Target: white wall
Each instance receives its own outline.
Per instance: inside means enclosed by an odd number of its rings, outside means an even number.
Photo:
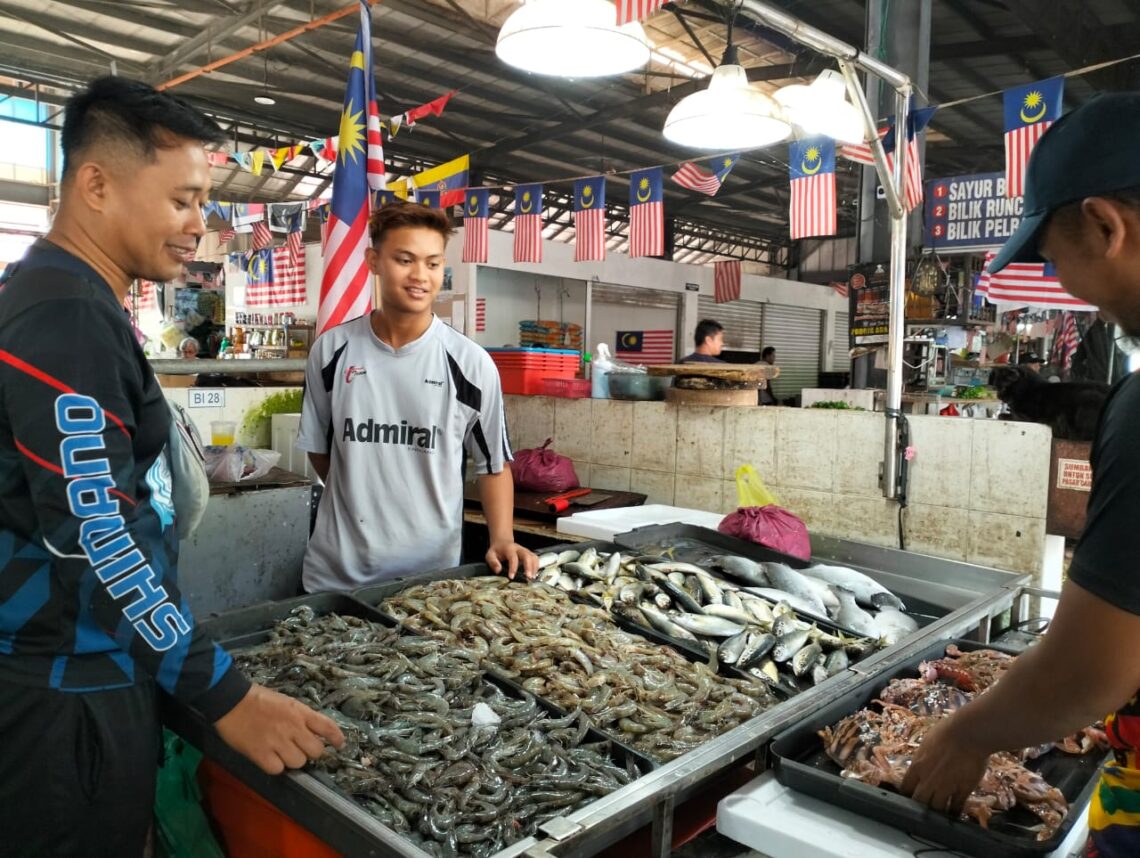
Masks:
[[[469,283],[468,330],[473,332],[475,299],[484,296],[481,290],[486,279],[499,283],[502,272],[520,272],[527,275],[595,282],[684,293],[683,317],[678,339],[687,344],[698,321],[698,295],[714,296],[712,266],[697,266],[652,259],[630,259],[627,255],[611,253],[605,262],[574,262],[574,245],[544,241],[544,263],[538,264],[513,262],[513,234],[492,230],[489,234],[489,260],[487,266],[461,263],[463,229],[461,228],[449,244],[447,256],[458,284],[461,270],[464,283]],[[747,300],[845,312],[848,303],[828,287],[744,273],[740,298]],[[631,329],[648,329],[658,327],[639,321]],[[598,335],[590,331],[591,347],[601,341]],[[686,291],[686,283],[698,284],[699,292]],[[675,321],[661,326],[675,328]]]
[[[673,330],[675,350],[677,342],[682,342],[680,353],[674,355],[680,357],[692,351],[691,344],[692,338],[691,333],[677,332],[677,315],[676,311],[659,308],[642,308],[625,305],[604,304],[595,301],[593,305],[593,321],[590,333],[589,351],[594,352],[599,343],[607,343],[612,353],[616,350],[616,331],[661,330]]]
[[[486,331],[481,333],[474,332],[474,325],[469,330],[469,336],[481,345],[488,347],[515,346],[519,344],[519,322],[523,320],[537,320],[558,321],[585,327],[585,281],[551,277],[544,274],[488,268],[480,268],[478,274],[478,297],[486,300]],[[561,297],[561,310],[559,302],[562,291],[569,293]]]

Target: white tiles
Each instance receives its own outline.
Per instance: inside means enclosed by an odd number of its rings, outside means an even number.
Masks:
[[[781,486],[776,492],[784,507],[800,518],[808,528],[809,533],[835,535],[836,527],[834,508],[835,496],[829,492],[821,492],[785,487]]]
[[[557,398],[555,402],[554,450],[575,460],[592,461],[593,424],[592,399],[581,399]],[[528,400],[534,397],[512,397],[516,399]]]
[[[633,407],[633,435],[632,466],[637,469],[666,472],[671,475],[676,471],[677,433],[678,407],[664,402],[634,402]]]
[[[517,450],[539,447],[548,439],[555,436],[555,410],[557,399],[550,397],[529,397],[524,406],[515,408],[513,416],[508,410],[509,431],[513,448]],[[555,443],[551,446],[558,452],[563,452],[555,437]]]
[[[675,490],[675,474],[658,471],[632,469],[631,476],[630,491],[646,494],[646,504],[656,504],[673,505]]]
[[[836,453],[834,473],[834,489],[836,493],[880,498],[882,492],[879,480],[885,440],[885,419],[881,414],[853,412],[849,413],[836,413]]]
[[[726,409],[721,407],[678,406],[676,473],[723,479],[724,464]]]
[[[971,515],[964,509],[913,503],[904,512],[906,550],[918,553],[939,556],[962,561],[966,561],[968,542],[967,532]]]
[[[631,469],[611,467],[593,463],[590,474],[590,487],[598,490],[631,491]]]
[[[764,481],[776,481],[776,429],[778,408],[734,407],[726,409],[725,450],[725,478],[735,478],[736,469],[744,465],[752,465]]]
[[[777,474],[775,482],[781,486],[830,492],[833,491],[837,426],[837,412],[828,410],[781,408],[777,410]]]
[[[722,509],[723,487],[723,480],[716,478],[700,477],[678,474],[674,494],[674,505],[692,509],[718,511]]]
[[[1051,454],[1051,430],[1043,425],[1017,422],[989,420],[970,420],[974,426],[970,510],[1043,518],[1046,514],[1049,469]]]
[[[973,450],[976,428],[991,421],[927,416],[909,417],[911,445],[915,450],[915,456],[910,463],[908,497],[912,503],[969,509],[970,504],[970,478],[974,454]]]
[[[1043,519],[976,511],[971,511],[967,555],[967,562],[1039,576],[1043,565],[1045,541],[1045,523]]]
[[[626,401],[608,400],[593,400],[592,421],[593,426],[591,458],[592,462],[608,466],[629,468],[631,464],[631,453],[633,442],[634,403]]]

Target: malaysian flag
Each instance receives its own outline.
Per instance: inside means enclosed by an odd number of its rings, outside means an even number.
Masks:
[[[835,144],[833,139],[820,136],[790,143],[789,165],[791,194],[790,199],[790,236],[793,240],[813,236],[834,235],[837,229],[837,213],[835,167]]]
[[[629,258],[664,255],[664,244],[663,173],[661,167],[633,172],[630,179],[630,203]]]
[[[373,73],[370,5],[365,0],[361,0],[359,26],[351,59],[341,120],[331,206],[324,244],[324,265],[317,318],[317,334],[371,310],[371,279],[365,256],[369,243],[368,223],[370,203],[368,170],[369,158],[366,128],[369,105],[373,97]]]
[[[304,267],[305,253],[302,240],[303,220],[303,213],[298,213],[290,219],[285,247],[289,250],[290,258],[293,264]]]
[[[481,333],[486,331],[486,298],[476,298],[475,332]]]
[[[1072,312],[1064,312],[1062,315],[1061,326],[1054,343],[1051,363],[1062,368],[1063,372],[1071,369],[1073,357],[1081,341],[1075,317]]]
[[[424,206],[438,209],[442,208],[441,198],[442,192],[435,189],[416,189],[414,193],[415,195],[415,202]]]
[[[615,358],[634,364],[648,365],[673,364],[675,360],[674,331],[670,330],[644,330],[642,331],[617,331],[616,336]]]
[[[616,22],[619,27],[631,22],[635,22],[643,20],[661,8],[667,0],[617,0],[616,4],[617,10]]]
[[[1006,197],[1017,197],[1024,195],[1024,179],[1031,152],[1038,141],[1062,112],[1064,77],[1056,77],[1050,79],[1007,90],[1003,93],[1006,165]]]
[[[605,197],[606,183],[604,177],[599,176],[575,181],[574,191],[575,261],[604,261],[606,257],[605,214]]]
[[[985,297],[992,303],[1074,311],[1095,311],[1096,308],[1081,301],[1066,292],[1060,283],[1053,265],[1046,263],[1011,263],[997,273],[991,273],[987,268],[997,253],[990,251],[986,256],[984,268],[975,291]]]
[[[908,212],[920,205],[923,200],[922,168],[919,156],[918,135],[923,131],[938,108],[936,105],[924,108],[913,110],[908,114],[908,134],[906,162],[904,166],[904,182],[903,203]],[[838,155],[848,160],[867,166],[873,166],[874,162],[869,143],[843,144],[838,147]],[[878,130],[885,153],[888,170],[893,172],[895,142],[894,123],[892,119],[889,123]]]
[[[236,233],[232,225],[227,225],[218,231],[218,240],[219,244],[225,244],[232,240],[235,237]]]
[[[273,306],[273,250],[269,248],[251,251],[247,256],[246,269],[247,276],[246,297],[245,303],[247,307],[258,307]]]
[[[831,281],[829,285],[831,289],[835,292],[835,294],[844,299],[847,299],[849,294],[848,285],[846,281]]]
[[[489,191],[484,189],[469,189],[466,195],[467,199],[464,208],[464,237],[462,255],[462,261],[466,263],[487,263],[489,254]]]
[[[740,260],[714,261],[714,298],[716,303],[724,303],[740,299],[741,292],[742,265]]]
[[[251,250],[259,250],[272,246],[272,235],[267,221],[263,219],[253,223]]]
[[[539,184],[517,186],[515,196],[514,221],[514,251],[513,258],[515,262],[526,262],[541,263],[543,258],[542,232],[543,228],[543,186]]]
[[[739,154],[725,155],[715,162],[717,169],[713,169],[692,161],[683,163],[672,177],[672,181],[685,188],[711,196],[716,194],[739,158]]]

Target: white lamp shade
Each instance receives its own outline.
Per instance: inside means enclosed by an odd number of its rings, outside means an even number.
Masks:
[[[789,120],[809,135],[823,135],[845,143],[858,143],[864,141],[864,122],[859,110],[847,100],[845,83],[836,71],[826,70],[809,86],[794,84],[780,88],[774,95],[775,100],[783,107]]]
[[[536,74],[575,78],[611,76],[643,67],[650,59],[650,48],[643,28],[636,21],[617,27],[615,5],[607,0],[530,0],[512,14],[502,26],[496,43],[496,53],[505,63]]]
[[[665,137],[676,144],[693,148],[723,150],[757,148],[777,143],[787,138],[791,130],[778,105],[767,96],[749,84],[745,70],[740,65],[719,66],[714,72],[706,89],[685,97],[675,106],[667,117],[663,131]]]

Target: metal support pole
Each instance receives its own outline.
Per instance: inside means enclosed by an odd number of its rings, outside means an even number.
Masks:
[[[883,494],[888,499],[897,498],[898,464],[898,421],[901,414],[901,405],[903,374],[903,344],[905,332],[905,290],[906,236],[907,214],[901,207],[898,212],[892,210],[891,225],[889,337],[887,386],[885,406],[886,426],[884,449]],[[896,142],[892,181],[900,200],[903,198],[907,152],[907,117],[911,88],[907,85],[896,89]]]
[[[886,195],[887,202],[892,218],[904,212],[902,200],[887,163],[885,151],[875,123],[875,116],[871,111],[864,91],[854,70],[848,62],[840,60],[839,65],[846,81],[849,94],[863,116],[865,128],[865,139],[870,146],[875,168]]]

